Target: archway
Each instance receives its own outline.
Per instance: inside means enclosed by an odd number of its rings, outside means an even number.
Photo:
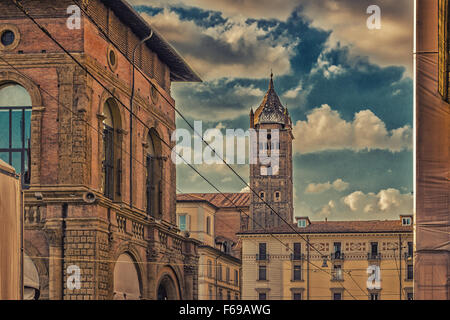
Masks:
[[[157,294],[157,300],[178,300],[177,288],[172,278],[168,275],[164,275],[159,284]]]
[[[114,268],[114,293],[113,300],[137,300],[141,299],[141,287],[140,276],[137,268],[135,262],[129,254],[125,253],[118,258]]]
[[[28,255],[25,252],[23,256],[24,278],[24,287],[23,300],[38,300],[40,295],[39,274],[37,269],[34,263]]]

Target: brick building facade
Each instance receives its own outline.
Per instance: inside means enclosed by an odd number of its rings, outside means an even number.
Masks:
[[[21,154],[8,141],[0,141],[0,156],[13,165],[18,157],[16,169],[24,175],[25,191],[25,253],[32,261],[39,276],[39,288],[35,288],[40,299],[197,299],[197,242],[182,235],[176,226],[175,166],[170,160],[171,135],[175,128],[174,101],[170,93],[171,81],[201,81],[177,53],[157,32],[142,47],[137,44],[150,33],[151,27],[124,1],[76,1],[81,9],[80,28],[68,28],[68,9],[75,1],[27,1],[20,2],[24,9],[56,39],[83,67],[79,65],[15,6],[12,1],[1,1],[0,6],[1,59],[0,64],[0,100],[13,116],[17,106],[8,102],[8,90],[15,92],[25,89],[31,103],[23,108],[25,130]],[[74,264],[80,271],[81,289],[72,289],[66,285],[72,273],[66,271]],[[132,93],[132,56],[137,47],[133,117],[131,130],[129,106]]]

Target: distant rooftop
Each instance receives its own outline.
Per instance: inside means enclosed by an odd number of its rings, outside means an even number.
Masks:
[[[224,195],[217,193],[190,193],[186,194],[177,194],[177,201],[184,202],[207,202],[217,208],[235,208],[236,206],[240,208],[250,206],[250,193],[224,193]]]
[[[402,221],[400,220],[386,220],[382,221],[378,220],[358,221],[311,221],[311,223],[305,227],[299,227],[295,224],[293,224],[291,229],[287,224],[280,227],[260,230],[252,230],[240,232],[240,234],[260,234],[267,233],[294,234],[297,232],[301,234],[322,233],[399,233],[413,233],[413,225],[402,225]]]

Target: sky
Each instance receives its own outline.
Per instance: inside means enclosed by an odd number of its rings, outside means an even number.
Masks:
[[[267,91],[270,73],[273,69],[275,88],[284,106],[288,108],[293,121],[294,205],[295,216],[309,216],[311,220],[373,220],[398,219],[399,214],[412,214],[413,204],[413,128],[413,82],[412,77],[413,1],[406,0],[131,0],[132,4],[143,17],[170,42],[200,76],[204,83],[174,83],[171,88],[177,107],[190,122],[203,120],[203,129],[249,129],[249,111],[258,107]],[[223,192],[245,192],[244,184],[224,165],[202,165],[196,167]],[[177,165],[177,185],[180,192],[215,192],[210,186],[185,165]],[[381,10],[381,29],[368,29],[366,22],[370,15],[366,12],[369,5],[378,5]],[[235,170],[248,181],[249,169],[248,165],[234,165]],[[177,119],[177,128],[187,128],[182,119]]]

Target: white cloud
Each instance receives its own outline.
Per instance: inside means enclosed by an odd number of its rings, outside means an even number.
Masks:
[[[181,19],[178,14],[167,8],[160,13],[153,16],[143,13],[143,17],[147,20],[175,47],[200,75],[205,80],[209,80],[226,77],[231,78],[235,77],[256,78],[267,77],[270,71],[269,66],[276,70],[278,75],[288,74],[290,70],[290,58],[295,42],[283,41],[274,42],[272,38],[268,36],[270,31],[259,28],[257,22],[250,23],[243,17],[237,17],[229,18],[225,23],[210,27],[199,26],[195,22]]]
[[[244,187],[243,189],[241,189],[240,193],[249,193],[250,191],[250,190],[249,186]]]
[[[348,122],[341,118],[340,114],[328,105],[323,105],[319,108],[313,109],[307,116],[307,121],[298,121],[294,126],[293,130],[296,141],[293,148],[300,153],[310,153],[328,150],[338,150],[347,149],[356,151],[377,149],[386,150],[393,152],[398,152],[412,147],[412,129],[409,125],[389,131],[383,121],[379,118],[370,110],[364,110],[356,113],[352,122]]]
[[[307,187],[305,192],[311,194],[316,193],[320,193],[333,189],[337,191],[342,191],[346,190],[349,186],[349,183],[345,182],[341,179],[336,179],[333,183],[329,182],[324,183],[320,183],[314,184],[316,183],[310,183]]]
[[[372,214],[386,213],[393,214],[411,214],[413,209],[413,196],[410,194],[401,194],[399,190],[392,188],[381,190],[378,194],[372,193],[364,193],[361,191],[356,191],[341,199],[343,202],[353,212]]]

